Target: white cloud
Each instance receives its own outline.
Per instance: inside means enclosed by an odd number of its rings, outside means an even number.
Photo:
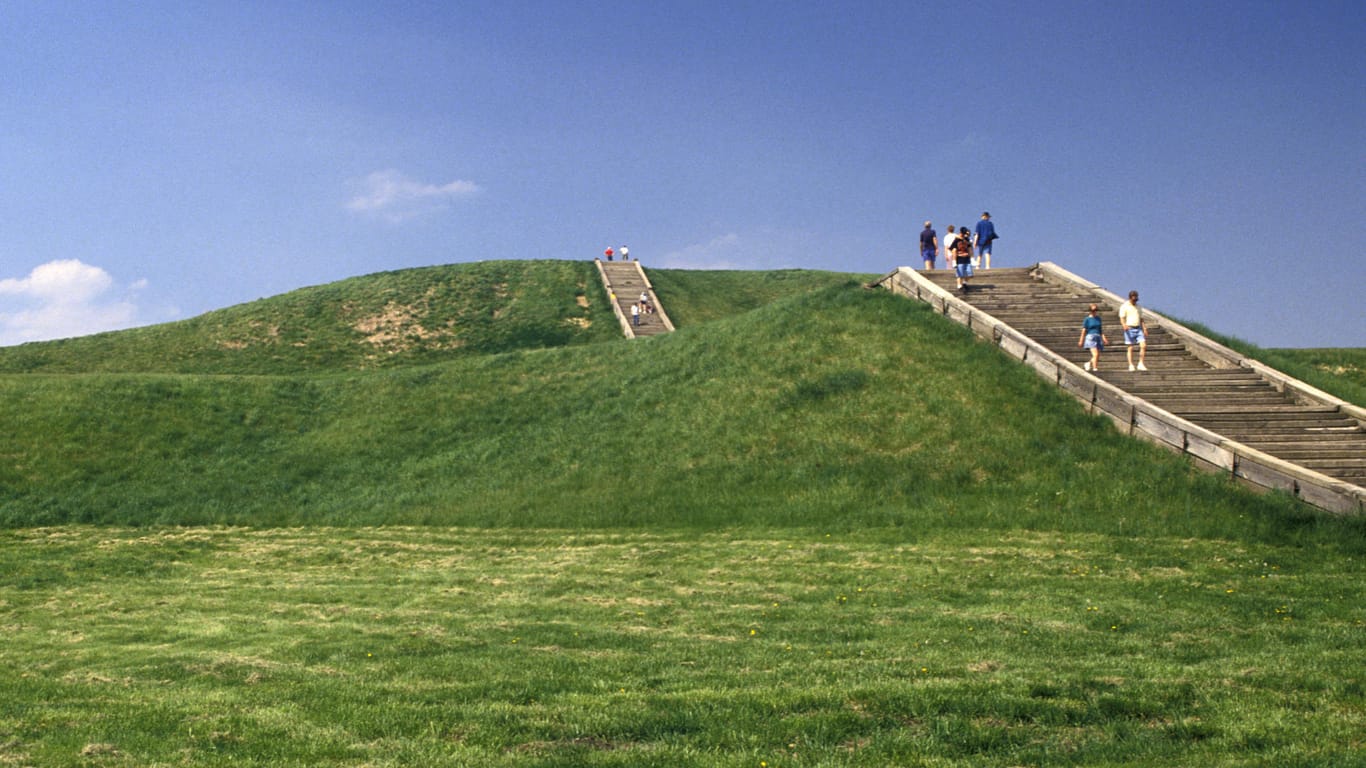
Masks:
[[[416,181],[394,169],[372,172],[360,185],[360,192],[347,203],[347,209],[359,214],[377,216],[392,222],[401,222],[446,207],[454,200],[469,197],[481,191],[480,187],[472,181],[457,180],[438,185]]]
[[[112,298],[107,295],[116,282],[105,270],[74,259],[53,261],[34,268],[26,277],[0,279],[0,346],[43,340],[79,336],[138,325],[138,308],[128,297]],[[145,287],[146,281],[141,279],[129,287],[135,291]]]
[[[108,289],[113,282],[112,278],[103,270],[73,259],[49,262],[33,269],[26,278],[0,280],[0,294],[24,296],[50,302],[77,302],[86,301]]]

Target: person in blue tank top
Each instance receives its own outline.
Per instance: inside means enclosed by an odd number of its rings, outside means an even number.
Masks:
[[[1084,369],[1090,371],[1098,371],[1099,352],[1103,351],[1104,346],[1109,343],[1103,331],[1103,325],[1097,304],[1092,303],[1089,307],[1089,313],[1083,322],[1082,332],[1078,342],[1078,347],[1090,350],[1090,360],[1084,364]]]

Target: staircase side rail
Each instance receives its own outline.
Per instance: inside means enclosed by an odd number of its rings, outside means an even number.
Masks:
[[[1325,392],[1244,355],[1152,310],[1145,308],[1143,314],[1157,320],[1163,328],[1185,343],[1193,355],[1217,368],[1245,368],[1255,372],[1275,389],[1292,397],[1302,404],[1328,406],[1357,421],[1359,426],[1366,429],[1366,409]],[[1127,300],[1050,262],[1040,262],[1034,268],[1046,281],[1089,292],[1117,306]]]
[[[942,314],[972,329],[976,335],[997,345],[1004,352],[1034,369],[1037,373],[1085,404],[1090,412],[1107,415],[1122,432],[1148,440],[1200,460],[1197,464],[1262,488],[1285,491],[1321,509],[1338,514],[1366,514],[1366,489],[1310,470],[1229,439],[1138,398],[1082,369],[1020,332],[938,286],[909,267],[902,267],[869,285],[886,287],[894,293],[926,302]]]
[[[658,315],[667,331],[673,332],[675,328],[660,302],[652,284],[649,279],[639,261],[638,260],[633,262],[648,293],[656,314]]]
[[[600,258],[595,258],[594,261],[603,284],[607,292],[610,303],[626,338],[634,339],[635,335],[630,322],[616,298],[615,290]]]
[[[1366,409],[1325,392],[1252,358],[1245,358],[1242,364],[1255,372],[1276,389],[1293,397],[1302,403],[1334,406],[1343,414],[1357,421],[1359,426],[1366,430]]]

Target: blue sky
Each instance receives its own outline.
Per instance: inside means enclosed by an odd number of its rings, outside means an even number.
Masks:
[[[1049,259],[1120,294],[1137,288],[1151,307],[1266,346],[1366,346],[1366,44],[1366,6],[1358,2],[566,2],[8,2],[0,12],[0,345],[174,320],[307,286],[379,271],[483,259],[588,258],[626,243],[647,267],[769,269],[796,267],[880,273],[917,262],[921,223],[970,224],[989,209],[1000,233],[994,264],[1015,267]]]

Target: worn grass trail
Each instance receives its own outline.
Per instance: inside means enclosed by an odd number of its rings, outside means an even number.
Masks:
[[[931,765],[1359,765],[1366,724],[1366,613],[1362,562],[1335,552],[1264,544],[1015,531],[994,533],[877,531],[863,534],[741,530],[680,534],[456,529],[134,530],[56,527],[3,534],[4,642],[0,658],[0,763],[39,765],[694,765],[698,766]]]

